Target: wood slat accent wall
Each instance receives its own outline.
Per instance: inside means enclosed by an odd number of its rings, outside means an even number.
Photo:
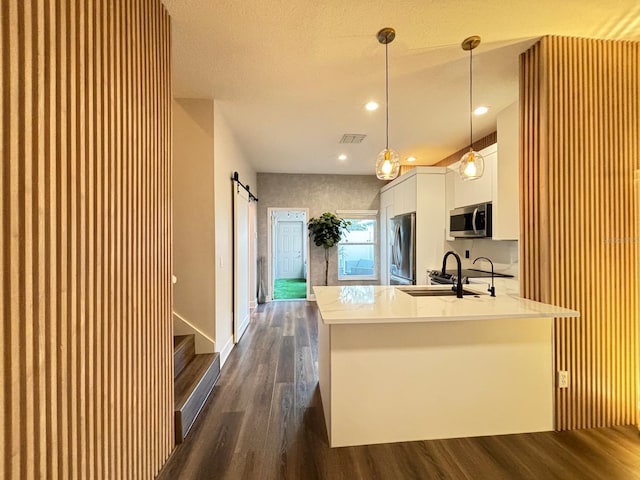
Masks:
[[[497,141],[497,131],[495,131],[473,142],[472,147],[476,152],[496,143]],[[444,167],[448,166],[459,161],[463,155],[469,151],[468,143],[467,146],[446,157],[432,166],[437,166]]]
[[[634,198],[634,171],[640,168],[640,43],[556,37],[546,37],[521,56],[521,289],[525,297],[579,310],[580,319],[555,320],[556,369],[569,371],[570,388],[556,390],[557,430],[629,424],[636,424],[638,376],[638,280],[635,274],[638,240]]]
[[[0,97],[0,208],[0,271],[2,276],[0,346],[0,442],[3,452],[0,479],[154,478],[173,447],[171,295],[171,148],[170,20],[160,0],[3,0],[0,4],[0,38],[2,89]]]
[[[446,167],[460,160],[460,159],[468,150],[468,146],[448,156],[434,164],[427,166],[435,166]],[[497,142],[497,133],[495,131],[477,140],[472,144],[475,151],[481,150]],[[408,164],[400,166],[400,175],[404,174],[419,166],[425,166],[419,163],[417,164]]]

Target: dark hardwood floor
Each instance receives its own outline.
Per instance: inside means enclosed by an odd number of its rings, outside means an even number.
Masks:
[[[275,302],[260,306],[254,314],[251,325],[228,359],[214,390],[187,439],[177,447],[158,478],[163,479],[297,479],[394,479],[640,479],[640,438],[635,427],[629,427],[400,443],[331,449],[328,445],[317,381],[317,335],[315,302]]]

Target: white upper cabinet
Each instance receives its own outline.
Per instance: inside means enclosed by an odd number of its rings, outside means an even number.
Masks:
[[[497,156],[497,144],[487,147],[479,152],[484,158],[485,162],[485,169],[483,175],[479,179],[473,180],[463,180],[457,172],[459,163],[454,164],[453,168],[455,173],[454,180],[454,208],[488,202],[492,202],[493,188],[493,180]]]
[[[394,215],[399,215],[401,214],[415,212],[417,205],[416,190],[417,182],[415,174],[400,183],[392,189],[394,197]]]

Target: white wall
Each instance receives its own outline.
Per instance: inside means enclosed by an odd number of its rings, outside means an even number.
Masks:
[[[217,101],[205,99],[175,99],[174,104],[174,196],[173,200],[174,218],[174,271],[178,279],[174,289],[174,334],[196,333],[197,352],[216,351],[221,352],[221,363],[225,361],[233,346],[233,209],[232,202],[233,186],[231,179],[234,171],[238,172],[242,183],[250,185],[253,193],[257,195],[256,173],[246,160],[224,117],[224,106]],[[255,262],[251,261],[252,281],[255,287]],[[255,237],[255,220],[250,227],[250,236]],[[250,299],[255,298],[255,288],[251,288]],[[249,209],[255,215],[256,208]]]
[[[309,219],[318,216],[327,211],[334,212],[338,210],[377,210],[379,206],[379,190],[386,182],[377,179],[374,175],[333,175],[261,173],[257,176],[260,183],[260,191],[258,207],[258,255],[267,258],[268,253],[268,208],[307,208],[309,212]],[[323,248],[315,246],[311,240],[309,246],[310,263],[308,273],[308,282],[311,286],[324,284],[325,261]],[[337,269],[338,249],[333,247],[330,252],[329,285],[350,284],[378,284],[380,280],[372,281],[339,281]]]
[[[233,214],[232,199],[233,186],[231,179],[233,172],[237,170],[241,183],[251,186],[251,190],[258,198],[256,172],[247,160],[228,125],[224,115],[224,102],[214,101],[214,176],[215,210],[214,214],[215,232],[215,316],[216,350],[221,352],[221,360],[223,364],[233,346],[233,258],[232,239],[233,229],[232,218]],[[251,298],[255,297],[252,291]]]
[[[201,353],[214,352],[215,326],[215,299],[213,293],[215,288],[214,226],[213,222],[214,204],[214,106],[213,101],[204,99],[175,99],[173,105],[174,118],[173,139],[174,158],[173,165],[173,223],[174,273],[179,281],[174,286],[174,335],[196,333],[196,352]]]

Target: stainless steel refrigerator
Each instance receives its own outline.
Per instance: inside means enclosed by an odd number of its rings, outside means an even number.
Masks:
[[[415,213],[410,213],[393,217],[390,221],[391,244],[390,247],[390,285],[413,285],[416,283],[415,260]]]

